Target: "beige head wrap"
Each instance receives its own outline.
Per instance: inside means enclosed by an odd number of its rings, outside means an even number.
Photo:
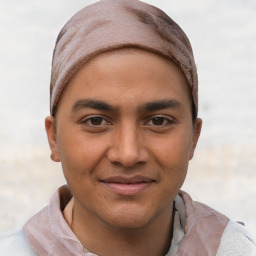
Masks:
[[[191,88],[191,92],[196,114],[198,107],[198,85],[197,72],[192,50],[190,43],[187,37],[180,27],[168,16],[164,12],[157,8],[137,0],[103,0],[86,7],[74,15],[65,25],[58,36],[53,56],[51,80],[51,95],[50,104],[51,114],[54,115],[56,106],[61,93],[73,75],[92,57],[102,52],[125,47],[137,47],[163,55],[176,63],[184,74]]]

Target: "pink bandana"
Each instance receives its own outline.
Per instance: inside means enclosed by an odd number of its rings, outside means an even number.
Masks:
[[[65,25],[58,36],[53,56],[51,82],[51,114],[54,115],[56,106],[61,93],[72,77],[89,59],[103,52],[126,47],[135,47],[154,52],[166,57],[177,64],[186,77],[190,87],[196,113],[198,106],[198,83],[197,72],[192,50],[190,43],[187,37],[180,27],[168,16],[164,12],[157,8],[137,0],[103,0],[86,7],[73,16]]]

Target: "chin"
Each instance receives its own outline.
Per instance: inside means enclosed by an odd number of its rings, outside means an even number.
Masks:
[[[105,223],[115,228],[124,229],[125,230],[133,229],[137,229],[145,227],[150,223],[152,219],[154,219],[155,215],[147,209],[141,209],[141,207],[137,205],[138,206],[132,206],[134,207],[127,205],[129,206],[123,207],[118,207],[118,209],[111,209],[112,211],[107,213],[105,210],[106,215],[101,217]]]
[[[147,226],[150,221],[146,218],[138,216],[131,216],[125,215],[127,216],[120,216],[120,217],[109,220],[108,224],[113,227],[117,229],[129,230],[134,229],[141,229]]]

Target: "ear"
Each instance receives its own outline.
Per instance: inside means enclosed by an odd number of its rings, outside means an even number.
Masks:
[[[194,125],[193,123],[193,139],[192,146],[190,154],[190,161],[193,158],[194,152],[200,135],[202,126],[202,119],[198,118],[195,121]]]
[[[57,144],[56,135],[55,118],[51,116],[47,116],[45,119],[45,127],[48,139],[48,141],[51,151],[51,159],[56,162],[60,162],[60,159]]]

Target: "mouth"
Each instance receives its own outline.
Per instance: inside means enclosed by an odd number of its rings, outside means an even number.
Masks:
[[[110,177],[100,181],[109,189],[116,194],[124,196],[133,196],[138,194],[147,189],[155,183],[155,180],[144,176],[122,177],[124,176],[113,176],[115,177]]]

